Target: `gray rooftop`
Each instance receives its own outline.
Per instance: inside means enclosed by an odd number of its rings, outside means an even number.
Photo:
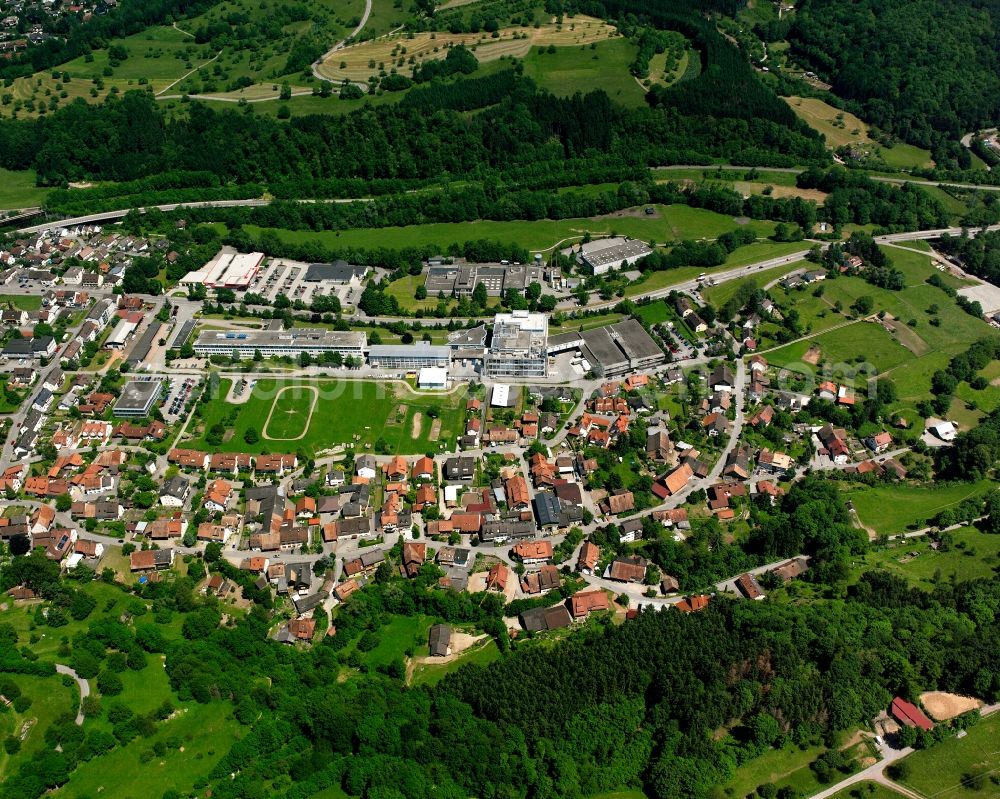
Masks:
[[[141,411],[147,407],[148,403],[158,398],[162,390],[162,384],[159,380],[139,381],[134,380],[127,383],[122,390],[121,394],[115,405],[115,409]]]

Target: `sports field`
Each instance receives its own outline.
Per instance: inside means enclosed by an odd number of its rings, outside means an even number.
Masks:
[[[400,382],[345,381],[259,380],[245,403],[233,404],[226,401],[232,381],[224,378],[220,383],[219,395],[203,408],[203,421],[193,440],[181,442],[177,445],[215,451],[260,453],[293,452],[302,449],[314,453],[341,445],[362,450],[372,450],[378,441],[383,440],[388,451],[408,455],[451,447],[463,430],[465,391],[460,388],[447,394],[416,393]],[[219,423],[227,430],[222,443],[214,447],[205,441],[205,431]],[[244,437],[249,427],[261,434],[255,444],[247,444]]]

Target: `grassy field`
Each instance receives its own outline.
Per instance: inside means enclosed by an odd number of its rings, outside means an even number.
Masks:
[[[795,113],[809,125],[823,135],[831,149],[851,144],[871,145],[872,141],[868,134],[868,126],[856,116],[836,108],[817,98],[792,97],[784,98]]]
[[[489,32],[471,33],[425,32],[392,34],[346,47],[333,53],[317,67],[323,77],[336,82],[346,79],[364,83],[394,68],[402,74],[411,75],[414,68],[424,62],[443,59],[451,47],[463,45],[472,50],[480,62],[495,61],[505,56],[522,57],[528,54],[532,47],[574,47],[607,40],[616,34],[615,28],[595,18],[579,16],[567,19],[561,24],[550,22],[534,27],[509,27],[500,29],[496,38]]]
[[[432,245],[444,251],[451,244],[484,238],[504,242],[516,242],[534,251],[545,251],[577,241],[588,231],[594,237],[618,234],[660,243],[683,239],[714,238],[739,226],[732,217],[683,205],[656,206],[657,214],[648,217],[636,209],[600,217],[531,221],[478,221],[466,223],[435,223],[423,225],[324,231],[269,229],[283,241],[298,243],[313,241],[328,247],[389,248]],[[771,236],[775,226],[774,222],[754,220],[748,223],[760,236]],[[246,230],[257,237],[264,229],[247,224]],[[736,257],[742,257],[756,245],[736,250]],[[760,260],[757,255],[761,250],[752,250],[754,260]]]
[[[951,738],[926,750],[918,751],[905,759],[911,770],[904,783],[909,787],[935,799],[950,799],[961,796],[997,796],[997,787],[991,784],[989,775],[995,774],[1000,763],[1000,714],[993,714],[969,730],[967,736],[961,739]],[[968,779],[973,775],[985,775],[984,784],[978,791]]]
[[[380,438],[385,440],[393,453],[417,454],[449,446],[462,431],[465,392],[461,389],[447,394],[414,394],[399,383],[388,384],[363,381],[310,381],[320,392],[317,400],[311,392],[285,390],[279,397],[277,392],[305,381],[260,380],[245,404],[230,404],[225,401],[232,381],[224,380],[220,382],[220,396],[209,403],[204,413],[204,431],[219,423],[227,427],[227,438],[217,447],[204,441],[204,433],[180,445],[215,451],[289,452],[302,448],[314,452],[344,444],[368,450]],[[276,400],[280,409],[298,411],[273,431],[268,425],[266,433],[299,435],[307,407],[315,401],[315,408],[304,437],[293,441],[271,441],[263,437],[255,444],[247,444],[243,437],[250,426],[261,432]],[[430,413],[440,413],[440,429],[436,438],[432,435],[437,424]]]
[[[29,295],[0,295],[0,307],[6,307],[11,304],[16,308],[28,311],[38,311],[41,307],[42,300],[41,296]]]
[[[39,206],[45,199],[50,190],[45,188],[40,188],[35,185],[36,177],[34,171],[12,171],[0,168],[0,209],[15,209]]]
[[[23,742],[21,751],[16,757],[12,757],[0,749],[0,783],[16,768],[18,763],[48,749],[44,739],[44,732],[60,715],[75,711],[79,698],[79,691],[75,684],[71,687],[64,686],[60,675],[45,677],[22,675],[5,675],[21,689],[22,695],[31,698],[31,704],[24,713],[17,713],[12,707],[0,715],[0,735],[5,738],[11,735],[19,736],[26,725],[30,727]]]
[[[904,578],[916,586],[930,591],[935,585],[936,578],[947,581],[954,579],[960,581],[992,577],[1000,561],[1000,536],[984,534],[973,527],[952,531],[954,546],[947,551],[933,550],[928,539],[908,540],[893,544],[883,549],[871,550],[855,562],[854,566],[856,575],[875,569],[884,569]]]
[[[808,770],[809,764],[825,751],[825,747],[817,746],[801,749],[791,746],[787,746],[779,750],[771,749],[737,769],[736,776],[722,788],[726,794],[735,797],[743,797],[754,793],[758,786],[766,783],[783,785],[802,769]]]
[[[784,365],[800,362],[804,353],[814,344],[820,347],[823,361],[835,363],[852,361],[860,355],[895,382],[900,397],[892,410],[903,411],[913,408],[914,403],[929,396],[930,380],[935,371],[946,366],[951,357],[964,350],[976,339],[995,334],[995,330],[982,320],[965,313],[941,290],[925,283],[930,274],[938,274],[948,285],[956,285],[959,281],[934,269],[928,255],[908,249],[890,248],[885,251],[907,279],[905,288],[897,292],[876,288],[859,277],[841,277],[823,282],[818,289],[792,290],[774,287],[769,292],[779,305],[797,309],[804,331],[815,334],[812,339],[794,342],[767,354],[770,361]],[[861,295],[873,298],[875,312],[887,311],[892,317],[888,321],[893,331],[875,323],[859,322],[832,330],[850,320],[850,307]],[[962,389],[977,395],[974,399],[992,408],[1000,403],[1000,387],[990,386],[976,393],[966,386]],[[835,308],[838,302],[843,309],[838,313]],[[765,336],[764,347],[770,343]]]
[[[852,501],[862,522],[879,533],[892,535],[927,526],[931,518],[941,511],[970,497],[981,496],[996,488],[996,483],[988,479],[973,483],[936,483],[932,485],[898,485],[871,487],[856,485],[843,485],[844,499]]]
[[[726,281],[717,285],[704,289],[701,293],[705,300],[718,308],[730,300],[740,289],[745,284],[751,283],[760,288],[803,266],[801,260],[792,263],[761,271],[749,277]]]
[[[263,432],[265,438],[278,441],[285,440],[296,440],[302,437],[308,430],[318,395],[318,392],[301,391],[298,386],[293,386],[281,391],[275,398]]]
[[[192,702],[182,704],[180,712],[168,721],[158,724],[158,732],[150,739],[139,738],[98,758],[82,764],[73,772],[68,783],[51,796],[73,798],[85,796],[99,796],[111,799],[127,799],[138,796],[158,796],[171,789],[186,793],[192,790],[196,781],[205,776],[240,736],[241,727],[231,716],[231,706],[227,701],[201,705]],[[139,756],[157,742],[169,738],[179,739],[184,751],[170,749],[165,756],[143,763]]]
[[[882,784],[869,781],[862,781],[856,785],[835,794],[831,799],[855,799],[856,796],[864,797],[864,799],[902,799],[903,795],[882,785]],[[861,790],[860,794],[854,792]]]
[[[589,46],[561,47],[552,53],[541,47],[533,47],[523,60],[525,74],[535,80],[540,86],[559,96],[570,96],[577,92],[585,93],[596,90],[604,90],[615,102],[628,106],[641,106],[644,102],[644,90],[629,72],[629,66],[634,59],[637,47],[630,41],[621,37]]]
[[[434,685],[450,673],[468,664],[485,665],[494,661],[500,657],[500,652],[494,641],[490,639],[485,644],[477,645],[463,653],[461,657],[444,664],[425,663],[417,665],[414,669],[411,681],[413,685]]]
[[[416,616],[392,616],[391,621],[376,631],[378,643],[371,651],[361,653],[363,662],[371,668],[405,659],[408,650],[419,657],[429,653],[428,632],[435,619],[422,615]],[[356,648],[358,640],[346,647],[346,651]]]
[[[886,163],[891,167],[899,169],[925,168],[934,166],[929,151],[912,145],[900,142],[889,148],[881,148],[878,153]]]
[[[766,168],[757,168],[741,167],[737,169],[724,170],[720,168],[706,167],[698,167],[678,169],[653,167],[651,171],[658,182],[678,181],[687,180],[698,182],[709,181],[733,183],[738,182],[749,182],[752,175],[754,182],[764,182],[771,185],[791,188],[796,186],[797,177],[796,173],[773,171]]]

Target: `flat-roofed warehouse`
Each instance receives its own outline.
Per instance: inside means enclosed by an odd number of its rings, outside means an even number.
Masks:
[[[162,396],[163,385],[160,380],[132,380],[125,384],[118,399],[113,408],[113,415],[117,417],[147,417],[155,404]]]
[[[451,265],[433,265],[427,268],[425,287],[429,296],[437,296],[441,293],[456,297],[471,296],[477,285],[483,284],[489,296],[497,297],[512,289],[522,294],[532,282],[542,283],[544,279],[544,269],[539,265],[507,264],[453,264]]]
[[[289,356],[295,357],[304,352],[315,356],[330,352],[340,353],[344,357],[354,356],[363,359],[366,348],[366,336],[364,332],[350,331],[333,331],[322,329],[294,329],[285,331],[263,331],[259,330],[237,331],[223,331],[207,330],[200,333],[193,346],[198,355],[224,355],[250,359],[258,351],[265,357]]]
[[[126,361],[130,368],[135,368],[143,362],[151,350],[154,341],[160,331],[161,325],[155,318],[140,338],[135,343]]]
[[[408,345],[369,345],[368,350],[368,359],[369,365],[375,368],[394,369],[418,369],[428,367],[439,367],[446,368],[450,365],[451,357],[451,349],[445,345],[432,345],[426,342],[421,342]]]
[[[326,281],[338,284],[356,283],[361,281],[369,271],[367,266],[352,265],[342,260],[337,260],[331,264],[319,263],[310,264],[306,270],[303,280],[309,283]]]
[[[623,237],[615,237],[591,242],[581,245],[580,252],[578,259],[592,268],[594,274],[598,275],[633,264],[641,258],[651,253],[652,249],[644,241],[631,239]]]
[[[640,324],[631,318],[615,324],[586,331],[560,334],[549,339],[548,354],[552,355],[578,350],[599,376],[612,377],[634,370],[654,367],[664,362],[665,356],[662,350]]]
[[[260,252],[239,253],[229,248],[224,248],[202,268],[189,273],[180,280],[181,286],[203,285],[210,288],[246,289],[257,275],[264,260],[264,254]]]

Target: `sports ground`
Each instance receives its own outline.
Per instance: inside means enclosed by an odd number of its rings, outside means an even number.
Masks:
[[[314,381],[265,379],[257,381],[246,401],[239,404],[227,402],[232,380],[222,379],[215,397],[202,407],[202,420],[192,440],[183,442],[181,446],[229,452],[287,452],[302,449],[313,454],[342,446],[362,451],[373,450],[380,439],[386,443],[388,451],[401,454],[418,454],[452,447],[456,438],[463,432],[465,392],[461,387],[449,393],[417,393],[404,383],[390,382],[319,380]],[[227,428],[223,442],[215,447],[204,441],[205,432],[217,423]],[[246,443],[244,435],[251,427],[259,433],[259,440],[252,444]]]

